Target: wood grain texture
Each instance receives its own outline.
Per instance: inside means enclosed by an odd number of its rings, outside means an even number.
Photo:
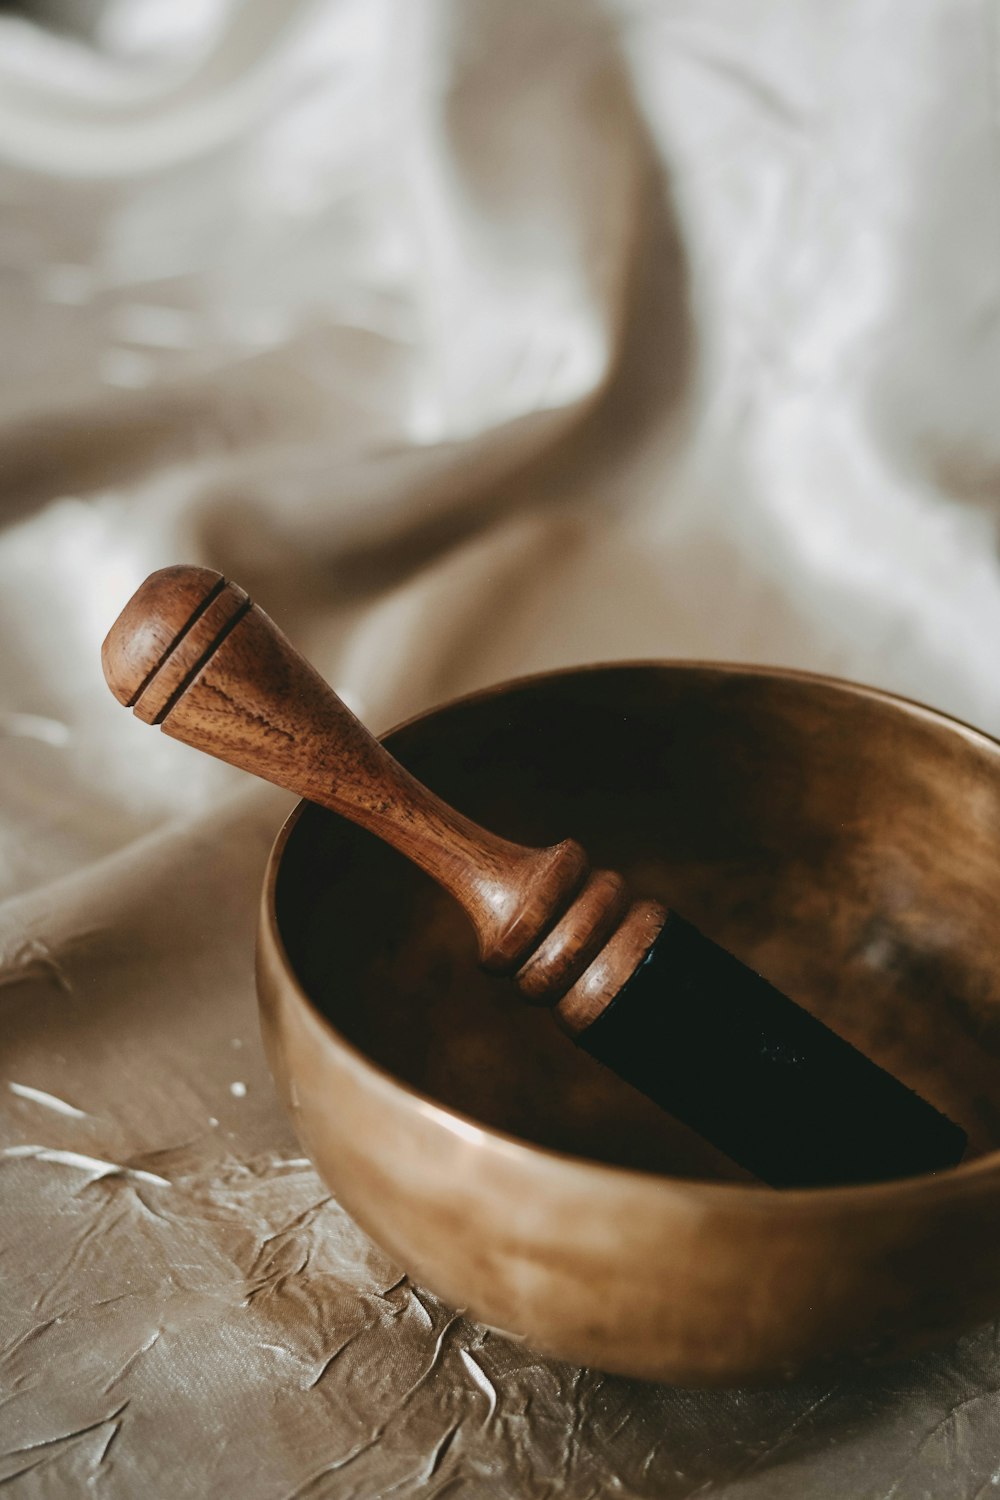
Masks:
[[[131,707],[179,641],[183,631],[196,623],[202,612],[223,589],[225,582],[221,574],[211,569],[179,565],[160,570],[145,581],[122,611],[102,645],[102,665],[109,687],[121,704]]]
[[[110,630],[102,653],[110,689],[144,721],[159,724],[165,733],[352,820],[409,858],[459,900],[475,927],[481,963],[492,972],[514,975],[528,999],[551,1006],[563,996],[563,1023],[572,1030],[578,1012],[592,1019],[601,994],[609,998],[638,961],[634,942],[614,939],[616,920],[629,921],[624,881],[606,871],[592,877],[585,851],[570,838],[542,848],[527,847],[485,830],[437,797],[405,770],[371,735],[261,609],[237,587],[209,569],[174,567],[150,575]],[[574,981],[579,985],[579,1006],[573,1000]]]

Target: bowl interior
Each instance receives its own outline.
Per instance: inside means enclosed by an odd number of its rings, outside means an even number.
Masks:
[[[625,871],[635,892],[666,901],[958,1121],[970,1135],[970,1156],[1000,1147],[1000,1031],[995,932],[1000,879],[1000,747],[927,711],[848,685],[786,674],[718,667],[649,664],[585,669],[531,680],[446,706],[396,731],[386,743],[417,776],[463,811],[507,837],[538,844],[575,836],[596,863]],[[572,1046],[546,1014],[524,1005],[507,983],[479,972],[468,922],[449,898],[399,856],[339,818],[306,806],[286,843],[276,886],[277,921],[291,966],[318,1009],[357,1047],[403,1082],[485,1124],[533,1142],[600,1160],[701,1179],[750,1180],[734,1164]]]

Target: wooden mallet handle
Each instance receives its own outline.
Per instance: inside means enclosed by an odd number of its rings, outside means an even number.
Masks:
[[[180,740],[321,805],[367,829],[404,854],[458,899],[476,928],[481,963],[493,972],[512,974],[528,1000],[553,1006],[567,1030],[578,1034],[599,1015],[636,968],[665,921],[666,911],[654,901],[631,902],[623,880],[611,871],[590,871],[585,851],[571,839],[539,850],[512,843],[474,824],[419,783],[373,737],[245,592],[210,569],[180,565],[155,572],[142,584],[110,630],[102,650],[104,673],[114,695],[140,718]]]

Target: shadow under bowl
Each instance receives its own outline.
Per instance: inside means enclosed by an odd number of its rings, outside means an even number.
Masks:
[[[477,968],[471,929],[457,906],[422,874],[369,835],[308,803],[297,807],[274,845],[262,903],[257,969],[264,1033],[274,1075],[304,1146],[343,1205],[410,1276],[452,1305],[548,1354],[615,1372],[691,1385],[780,1379],[837,1357],[894,1357],[945,1339],[1000,1310],[1000,988],[996,975],[1000,850],[1000,744],[939,714],[874,690],[797,673],[706,664],[652,663],[572,669],[500,686],[424,714],[384,738],[391,751],[429,787],[492,830],[531,844],[578,838],[595,864],[623,870],[636,893],[656,897],[679,911],[962,1125],[971,1142],[963,1165],[939,1174],[859,1187],[777,1192],[758,1185],[723,1156],[574,1047],[546,1016]]]

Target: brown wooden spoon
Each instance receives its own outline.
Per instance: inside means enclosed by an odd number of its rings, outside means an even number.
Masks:
[[[548,1006],[578,1043],[772,1185],[826,1184],[900,1176],[956,1163],[967,1143],[961,1129],[661,903],[632,899],[620,874],[590,868],[585,851],[571,839],[543,849],[528,848],[480,828],[419,783],[379,744],[243,590],[212,570],[178,565],[152,574],[128,603],[103,643],[105,679],[120,702],[167,734],[300,795],[368,829],[416,863],[459,901],[475,927],[483,967],[512,977],[527,1000]]]

